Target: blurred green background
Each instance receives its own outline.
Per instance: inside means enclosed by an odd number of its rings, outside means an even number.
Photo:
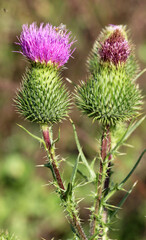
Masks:
[[[20,129],[16,124],[21,124],[36,135],[40,135],[40,131],[39,126],[26,122],[18,116],[13,105],[13,100],[17,88],[19,87],[22,75],[27,65],[27,62],[22,55],[12,52],[18,50],[18,46],[14,44],[21,31],[22,24],[27,23],[29,24],[35,21],[39,24],[41,22],[50,23],[57,26],[61,23],[66,24],[68,28],[76,38],[74,58],[69,60],[67,64],[67,68],[63,73],[64,79],[69,78],[76,83],[86,79],[86,59],[93,44],[98,34],[105,25],[111,24],[126,24],[131,31],[131,35],[136,47],[136,54],[142,70],[145,66],[146,62],[146,4],[145,0],[129,0],[125,1],[121,0],[54,0],[0,0],[0,115],[0,187],[0,229],[8,230],[17,235],[20,240],[38,240],[42,238],[50,240],[53,236],[55,240],[60,239],[72,239],[70,232],[70,228],[60,206],[60,201],[57,197],[52,186],[47,185],[52,178],[50,173],[47,169],[34,167],[38,164],[43,164],[45,161],[45,155],[44,151],[37,142]],[[145,161],[144,157],[137,169],[127,184],[126,188],[129,189],[133,182],[138,180],[138,183],[131,195],[126,202],[123,209],[119,215],[119,220],[113,223],[113,229],[110,234],[110,238],[121,240],[144,240],[146,237],[145,227],[146,202],[146,193],[145,189],[146,181],[145,171],[146,173]],[[129,139],[128,143],[133,145],[134,148],[123,148],[121,152],[126,152],[126,155],[121,156],[116,159],[114,168],[116,172],[113,177],[115,181],[121,181],[133,165],[144,148],[146,140],[145,136],[146,130],[146,125],[143,121],[141,125]],[[79,137],[85,153],[90,161],[99,149],[99,144],[97,140],[101,133],[99,126],[82,116],[74,106],[71,115],[76,124]],[[61,154],[66,160],[74,162],[77,154],[76,147],[74,141],[72,128],[69,122],[66,121],[60,124],[61,132],[61,139],[57,146],[57,153]],[[88,197],[80,203],[80,211],[81,217],[85,222],[85,228],[88,223],[89,212],[86,208],[91,205],[91,199]],[[63,173],[64,179],[69,179],[71,173],[71,169],[67,164],[63,163],[61,169]],[[143,74],[138,81],[143,94],[146,95],[146,84],[145,80],[146,74]],[[89,186],[78,189],[77,196],[82,198],[89,190]],[[118,193],[113,199],[114,204],[118,202],[122,197],[123,193]],[[54,126],[55,136],[57,136],[58,126]],[[68,88],[72,91],[73,89],[67,81]]]

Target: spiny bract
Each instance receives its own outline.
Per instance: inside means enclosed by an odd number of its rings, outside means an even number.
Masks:
[[[46,123],[47,124],[51,124],[62,121],[68,114],[69,104],[69,95],[65,87],[62,83],[62,78],[61,80],[60,74],[57,68],[55,70],[54,66],[46,66],[42,64],[34,64],[26,70],[20,90],[18,90],[17,96],[15,100],[18,111],[20,113],[27,119],[33,122],[36,122],[42,124]]]

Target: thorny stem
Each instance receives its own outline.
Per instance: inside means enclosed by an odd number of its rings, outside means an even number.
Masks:
[[[63,193],[65,190],[60,174],[59,170],[56,164],[54,156],[52,149],[52,145],[49,132],[49,127],[46,127],[44,131],[43,129],[43,135],[46,145],[48,151],[51,159],[52,161],[52,165],[56,178],[58,185]]]
[[[45,125],[43,125],[42,128],[43,137],[46,145],[47,150],[50,156],[51,162],[58,186],[60,187],[61,193],[61,198],[63,199],[65,191],[65,189],[60,173],[55,160],[55,155],[54,150],[52,146],[52,140],[50,136],[49,129],[49,127]],[[77,233],[81,240],[87,240],[87,238],[84,232],[84,231],[81,226],[79,221],[78,221],[76,213],[75,214],[72,210],[72,214],[71,218],[69,218],[70,223],[72,224],[77,231]]]
[[[93,219],[91,223],[91,236],[95,235],[97,217],[101,211],[100,212],[100,207],[102,195],[103,190],[108,190],[110,180],[111,170],[110,172],[111,164],[111,160],[112,156],[110,155],[109,154],[106,170],[105,169],[105,160],[107,155],[110,151],[111,145],[111,139],[109,126],[107,126],[103,132],[101,144],[101,157],[99,173],[97,187],[97,193],[95,205],[94,214]],[[104,209],[102,211],[102,220],[105,224],[107,221],[107,211],[108,210]],[[98,239],[100,240],[104,239],[102,237],[103,233],[102,231],[102,227],[103,226],[99,226],[99,230],[100,228],[101,227],[101,231],[100,229],[99,234]]]

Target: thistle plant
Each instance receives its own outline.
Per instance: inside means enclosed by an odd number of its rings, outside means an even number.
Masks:
[[[114,158],[120,145],[124,142],[127,137],[126,134],[131,130],[127,130],[120,141],[113,149],[112,146],[112,132],[124,122],[132,119],[139,115],[139,110],[141,109],[142,101],[141,91],[135,81],[139,75],[137,75],[139,71],[138,65],[135,59],[134,48],[130,40],[125,26],[108,25],[101,33],[95,42],[87,62],[88,70],[89,74],[87,82],[83,82],[78,86],[76,88],[76,104],[81,111],[89,117],[93,117],[93,121],[99,121],[103,132],[101,140],[101,150],[99,156],[100,166],[95,183],[95,200],[91,215],[91,235],[91,239],[109,239],[107,234],[109,226],[111,222],[111,216],[115,215],[114,207],[107,202],[115,192],[122,189],[123,184],[129,177],[120,184],[110,185],[111,172]],[[135,125],[133,123],[129,128],[133,130]]]
[[[101,149],[99,155],[94,158],[92,164],[86,159],[79,141],[75,125],[69,117],[69,112],[71,101],[70,93],[63,83],[61,72],[74,51],[71,47],[74,41],[64,25],[62,24],[58,27],[54,27],[49,24],[42,24],[38,28],[35,22],[30,25],[24,25],[20,36],[17,43],[22,48],[19,52],[27,58],[29,62],[29,66],[24,74],[20,89],[17,92],[15,102],[18,112],[26,119],[39,124],[42,131],[42,139],[34,135],[21,126],[27,133],[39,141],[44,147],[46,151],[48,159],[43,165],[51,170],[53,178],[53,183],[61,200],[63,206],[66,211],[66,215],[71,225],[73,231],[74,239],[90,240],[95,239],[105,240],[109,238],[108,231],[115,215],[130,193],[135,185],[128,191],[118,206],[113,206],[109,201],[116,191],[125,191],[123,185],[129,178],[140,161],[145,151],[141,155],[131,171],[125,179],[120,183],[111,183],[111,171],[115,157],[119,148],[136,128],[145,119],[135,120],[138,115],[142,105],[142,99],[141,92],[135,81],[143,72],[139,72],[139,67],[135,58],[134,47],[130,40],[125,26],[118,26],[110,25],[104,29],[95,42],[87,61],[88,71],[88,78],[87,82],[82,82],[76,86],[74,96],[77,107],[85,114],[92,119],[99,122],[102,130],[101,145]],[[59,160],[55,153],[55,144],[59,139],[59,134],[56,140],[53,139],[53,125],[65,119],[66,118],[70,119],[73,129],[76,143],[79,154],[73,167],[73,171],[69,182],[65,184],[61,175],[59,165]],[[76,178],[77,172],[82,176],[85,184],[90,184],[94,185],[93,204],[91,208],[90,223],[90,229],[87,235],[81,225],[78,203],[75,196],[75,191],[77,187]],[[130,124],[124,131],[121,139],[114,145],[112,134],[126,121],[131,121]],[[79,165],[80,161],[87,169],[87,177],[79,171]],[[96,160],[100,162],[99,171],[95,164]]]

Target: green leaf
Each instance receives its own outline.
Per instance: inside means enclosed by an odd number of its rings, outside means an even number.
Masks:
[[[94,180],[96,177],[95,173],[90,166],[87,161],[83,152],[80,144],[79,141],[76,130],[75,126],[72,120],[72,119],[69,118],[70,121],[73,127],[74,134],[77,147],[81,157],[82,162],[83,162],[87,169],[90,175],[90,180]]]
[[[105,200],[105,203],[116,191],[121,190],[125,190],[123,189],[122,188],[122,187],[126,181],[127,181],[134,171],[140,162],[143,156],[146,151],[146,148],[141,154],[137,161],[132,169],[129,173],[120,184],[116,184],[112,190],[111,189],[107,195],[104,200]]]
[[[86,182],[89,182],[88,177],[82,173],[78,168],[77,171],[83,178],[84,178]],[[67,161],[67,164],[74,168],[74,165],[71,163]]]
[[[67,201],[70,195],[71,197],[72,195],[72,185],[69,181],[67,188],[67,189],[63,195],[62,198],[65,200],[63,201]]]
[[[94,165],[97,158],[98,157],[94,157],[94,158],[91,163],[90,166],[94,171]]]
[[[90,240],[94,240],[94,239],[99,233],[98,232],[96,233],[92,236],[88,239]]]
[[[134,80],[135,82],[145,71],[146,73],[146,68],[144,69],[138,74]]]
[[[129,125],[128,130],[124,138],[124,141],[128,139],[128,138],[136,129],[145,119],[145,116],[143,117],[139,120],[134,122],[135,121],[130,122],[133,124],[130,124],[130,127]]]
[[[59,127],[58,133],[58,137],[53,141],[52,145],[53,145],[60,140],[60,129]]]
[[[32,137],[37,140],[45,146],[45,143],[43,139],[38,137],[38,136],[35,135],[30,132],[21,125],[17,124],[17,125],[30,135]]]
[[[54,171],[54,170],[51,163],[50,162],[46,162],[48,163],[44,164],[44,167],[46,167],[50,169],[52,173],[54,179],[56,182],[56,177]]]
[[[73,187],[74,185],[76,176],[78,168],[78,165],[80,157],[80,152],[76,160],[73,170],[72,175],[70,181],[72,185]]]
[[[132,120],[127,129],[122,137],[116,145],[110,152],[108,155],[109,157],[109,155],[114,153],[128,138],[135,130],[144,120],[145,119],[145,115],[144,117],[137,121]]]
[[[123,186],[123,184],[127,181],[134,171],[138,165],[146,151],[146,148],[141,154],[137,161],[132,169],[129,173],[119,185],[119,187]]]
[[[116,210],[111,213],[110,218],[113,218],[121,208],[122,206],[123,205],[130,194],[135,186],[136,186],[137,182],[138,181],[136,181],[131,188],[125,195],[119,203],[117,207],[118,207]]]

